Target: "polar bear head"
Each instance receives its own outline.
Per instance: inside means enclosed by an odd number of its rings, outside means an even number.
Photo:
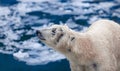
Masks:
[[[50,46],[59,51],[62,52],[67,53],[65,52],[70,52],[72,48],[72,44],[74,44],[75,36],[73,32],[74,32],[74,31],[70,29],[65,25],[53,25],[53,26],[46,28],[41,29],[36,31],[36,33],[40,40],[41,41],[49,46]]]

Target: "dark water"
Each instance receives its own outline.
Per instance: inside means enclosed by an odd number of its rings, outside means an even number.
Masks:
[[[69,62],[64,59],[60,61],[52,62],[45,65],[41,65],[29,66],[27,65],[23,62],[19,62],[19,61],[14,59],[13,56],[4,54],[0,54],[0,71],[9,71],[7,70],[12,71],[70,71],[68,63]]]
[[[118,23],[120,23],[120,1],[118,0],[70,0],[33,0],[35,1],[29,0],[0,0],[0,71],[48,71],[70,71],[69,63],[68,62],[65,58],[64,56],[59,53],[58,53],[47,46],[41,43],[38,39],[35,34],[35,30],[44,27],[48,26],[52,24],[64,24],[66,23],[70,28],[74,30],[83,32],[95,21],[101,19],[109,19],[114,21]]]

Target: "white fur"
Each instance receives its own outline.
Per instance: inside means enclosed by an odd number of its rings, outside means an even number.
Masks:
[[[99,20],[92,24],[86,32],[82,33],[76,32],[68,28],[67,26],[63,25],[54,25],[48,29],[48,28],[41,30],[40,30],[46,39],[45,41],[41,40],[43,42],[48,45],[52,47],[56,50],[62,53],[66,56],[70,63],[71,69],[73,71],[120,71],[119,69],[120,67],[120,26],[116,23],[112,21],[108,20]],[[53,28],[57,28],[56,35],[54,36],[51,35],[51,31]],[[64,35],[60,40],[59,42],[56,42],[57,37],[61,34],[62,32]],[[70,39],[73,37],[75,37],[75,39],[73,40]],[[64,31],[59,31],[59,29],[61,29]]]

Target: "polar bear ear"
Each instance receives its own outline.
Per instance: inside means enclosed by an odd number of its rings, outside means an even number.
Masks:
[[[49,27],[54,25],[54,23],[49,23],[48,25]]]
[[[68,28],[68,25],[66,24],[63,25],[67,28]]]

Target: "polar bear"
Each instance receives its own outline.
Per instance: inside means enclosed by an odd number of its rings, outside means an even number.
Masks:
[[[108,20],[98,20],[89,27],[87,31],[82,33],[78,32],[75,31],[68,28],[67,26],[63,25],[54,25],[48,28],[44,28],[36,31],[37,35],[42,42],[50,46],[54,49],[60,52],[65,55],[69,62],[70,63],[71,71],[120,71],[120,36],[120,28],[119,24],[116,23],[112,21]]]

